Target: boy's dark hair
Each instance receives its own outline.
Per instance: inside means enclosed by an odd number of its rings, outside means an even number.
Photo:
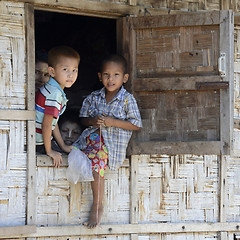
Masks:
[[[122,56],[117,54],[111,54],[113,55],[109,55],[104,58],[101,63],[100,68],[100,72],[102,73],[103,68],[105,64],[109,62],[113,62],[119,64],[121,64],[123,68],[123,73],[126,74],[127,72],[127,63],[126,59]]]
[[[79,63],[80,61],[80,56],[78,52],[72,48],[67,46],[59,46],[52,48],[48,53],[48,62],[49,66],[54,67],[56,66],[60,58],[61,57],[65,57],[74,58],[78,60]]]

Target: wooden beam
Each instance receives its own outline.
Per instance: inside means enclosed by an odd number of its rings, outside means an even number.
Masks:
[[[220,10],[226,10],[230,9],[230,0],[220,0]]]
[[[229,88],[229,83],[227,82],[196,82],[196,88],[200,90],[210,90],[210,89],[214,90],[221,89],[225,89]]]
[[[137,5],[137,0],[130,0],[128,1],[129,5]]]
[[[49,156],[42,154],[38,154],[36,155],[37,159],[37,167],[53,167],[53,160]],[[63,164],[62,163],[61,167],[68,167],[68,161],[67,154],[62,154]]]
[[[8,238],[25,237],[33,238],[50,237],[63,237],[67,236],[71,237],[76,236],[116,235],[129,234],[149,234],[172,233],[192,233],[215,232],[233,232],[240,233],[240,222],[227,222],[225,223],[161,223],[139,224],[123,224],[101,225],[93,229],[88,229],[87,227],[78,225],[72,226],[39,227],[36,228],[36,233],[18,234],[15,230],[13,235],[10,231],[6,232],[5,231],[6,235],[0,235],[0,239]]]
[[[38,154],[36,155],[37,163],[37,167],[53,167],[53,162],[51,158],[51,157],[48,156],[43,154]],[[63,164],[62,163],[61,167],[68,167],[68,161],[67,154],[62,154]],[[128,158],[123,162],[122,167],[129,167],[129,160]]]
[[[130,223],[135,224],[139,223],[138,222],[138,183],[138,168],[139,156],[137,155],[132,155],[131,158],[130,166],[131,178],[130,185],[131,189],[130,194],[131,194],[130,207]]]
[[[219,155],[220,153],[220,141],[203,141],[181,142],[167,142],[153,141],[149,142],[149,141],[144,142],[132,141],[132,142],[128,151],[132,154],[148,154],[157,153],[174,155],[179,154],[193,154],[197,155],[208,154]]]
[[[134,30],[135,29],[142,29],[146,27],[150,26],[153,28],[162,27],[160,28],[167,27],[171,27],[188,26],[207,25],[211,25],[215,24],[216,25],[220,24],[219,11],[212,11],[210,12],[203,12],[199,13],[195,12],[194,13],[190,13],[187,15],[183,14],[179,14],[164,16],[158,16],[158,18],[150,17],[152,16],[133,18],[132,20]],[[191,21],[189,21],[189,16],[191,19]]]
[[[233,24],[234,19],[233,12],[226,10],[220,12],[220,54],[224,54],[225,58],[226,68],[226,74],[222,76],[222,81],[229,82],[229,89],[220,89],[220,121],[221,127],[220,125],[221,148],[221,154],[230,154],[232,149],[233,129],[233,119],[234,97],[234,55],[234,22]]]
[[[0,227],[0,238],[5,238],[10,235],[12,236],[16,236],[27,235],[34,233],[36,233],[36,226],[34,225],[26,225],[22,226],[18,226],[4,227]]]
[[[128,4],[109,3],[92,1],[86,0],[63,0],[59,1],[53,0],[11,0],[14,2],[24,2],[33,3],[36,10],[52,11],[73,14],[78,14],[83,15],[100,17],[109,18],[116,18],[125,16],[129,15],[134,16],[144,16],[145,8],[152,16],[157,15],[164,15],[180,13],[181,14],[188,14],[188,12],[178,10],[160,9],[150,7],[135,5],[135,0],[129,0]]]
[[[226,187],[227,169],[227,161],[226,156],[221,155],[220,157],[219,155],[219,159],[220,179],[220,201],[219,218],[220,222],[226,222],[226,205],[227,201],[226,197],[227,197]]]
[[[203,77],[199,76],[193,76],[189,77],[179,77],[175,78],[169,77],[149,78],[134,78],[133,81],[134,87],[134,91],[167,91],[174,90],[196,90],[197,88],[197,83],[200,84],[203,82]],[[204,77],[204,79],[205,83],[206,81],[210,83],[215,82],[220,82],[221,77],[217,76],[209,76],[208,78]]]
[[[27,224],[35,224],[36,220],[36,170],[35,172],[36,164],[36,157],[35,136],[36,132],[35,117],[35,84],[35,57],[34,59],[35,53],[34,18],[34,8],[33,4],[29,3],[24,3],[25,13],[25,18],[26,40],[27,66],[27,108],[34,116],[33,118],[27,122],[27,199],[26,203],[27,209],[27,218],[26,220]]]
[[[0,110],[0,120],[17,120],[21,121],[30,120],[35,120],[36,116],[36,115],[35,111],[29,110],[14,110],[8,109],[10,110]]]

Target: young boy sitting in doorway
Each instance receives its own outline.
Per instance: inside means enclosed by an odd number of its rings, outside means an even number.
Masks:
[[[80,117],[83,125],[87,127],[80,136],[81,137],[73,144],[84,152],[92,162],[92,166],[94,181],[91,182],[93,197],[93,202],[89,219],[86,225],[90,228],[96,227],[100,222],[101,217],[103,213],[103,203],[102,205],[104,190],[104,173],[107,166],[112,170],[117,170],[122,164],[125,159],[127,146],[133,131],[138,130],[142,127],[141,117],[139,111],[136,101],[132,94],[128,93],[122,85],[128,81],[127,67],[126,60],[122,56],[116,55],[111,55],[103,60],[98,76],[104,87],[100,90],[95,91],[86,98],[80,111]]]
[[[73,49],[69,47],[65,46],[58,46],[50,50],[48,54],[48,62],[49,66],[48,69],[50,76],[50,80],[43,86],[39,90],[36,94],[35,106],[36,114],[36,144],[37,152],[41,153],[45,153],[53,159],[53,163],[54,167],[58,167],[62,164],[62,160],[61,153],[52,150],[51,142],[52,134],[63,151],[69,153],[73,147],[72,145],[68,146],[65,144],[61,136],[57,122],[60,115],[65,111],[66,107],[67,99],[65,94],[63,90],[66,86],[68,88],[73,85],[77,78],[78,72],[78,66],[80,61],[80,57],[78,53]]]

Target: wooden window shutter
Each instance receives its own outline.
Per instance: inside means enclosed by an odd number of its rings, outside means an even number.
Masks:
[[[143,121],[143,129],[134,133],[128,149],[128,154],[229,154],[231,149],[233,119],[233,13],[229,11],[213,11],[201,13],[187,13],[175,15],[168,15],[141,17],[127,17],[122,20],[123,34],[123,53],[129,62],[130,80],[126,87],[129,91],[133,93],[138,103]]]

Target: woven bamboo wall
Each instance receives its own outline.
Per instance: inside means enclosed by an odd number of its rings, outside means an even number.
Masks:
[[[167,222],[219,222],[219,186],[220,182],[219,163],[219,156],[195,156],[189,155],[179,156],[157,155],[139,156],[138,169],[138,177],[136,182],[138,213],[137,219],[139,223]],[[24,225],[26,220],[26,153],[25,149],[26,125],[23,121],[0,121],[0,226],[19,225]],[[57,169],[47,166],[39,166],[36,170],[37,181],[36,186],[37,195],[36,200],[36,222],[38,226],[44,226],[78,224],[86,220],[90,209],[92,196],[89,182],[75,185],[68,183],[65,176],[66,167]],[[4,1],[0,1],[0,66],[1,70],[0,83],[0,109],[25,109],[25,62],[24,17],[23,4]],[[105,197],[104,201],[105,211],[102,221],[104,223],[130,223],[130,167],[127,159],[118,172],[107,172],[105,180]],[[240,157],[228,157],[226,190],[227,204],[227,221],[240,221]],[[136,3],[144,6],[195,11],[202,10],[219,10],[221,5],[219,0],[177,1],[137,0]],[[192,239],[201,240],[213,240],[217,238],[217,233],[179,233],[177,234],[163,234],[139,235],[134,239],[145,240],[186,240]],[[239,89],[240,67],[240,27],[235,27],[235,106],[234,117],[240,117],[240,100]],[[131,239],[131,235],[81,236],[81,240],[90,239],[124,240]],[[39,240],[76,240],[80,237],[59,237],[35,238]],[[240,150],[240,132],[235,129],[235,148]],[[229,7],[235,10],[240,8],[238,1],[229,1]],[[129,3],[124,1],[103,1],[125,4]],[[230,233],[228,239],[233,239]]]
[[[26,125],[24,121],[0,121],[0,206],[0,225],[4,226],[21,225],[25,224],[26,218],[26,153],[25,148],[26,140]],[[25,109],[25,76],[26,72],[25,59],[25,43],[24,16],[24,9],[22,3],[13,3],[0,1],[0,109]]]

